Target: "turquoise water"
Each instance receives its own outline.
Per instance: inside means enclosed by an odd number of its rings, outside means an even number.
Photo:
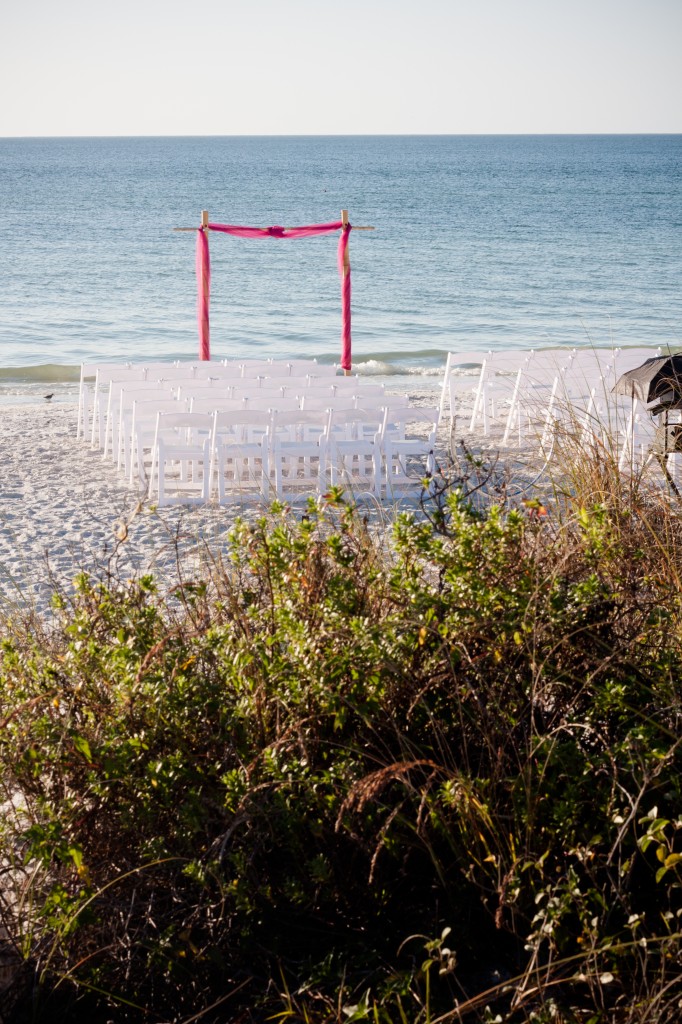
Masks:
[[[352,223],[376,226],[376,231],[352,234],[354,362],[361,372],[435,375],[450,348],[653,344],[682,345],[682,136],[494,136],[383,137],[284,137],[44,139],[0,139],[0,237],[4,261],[0,285],[0,387],[35,374],[43,381],[71,376],[79,362],[116,359],[192,358],[196,353],[194,234],[173,233],[173,226],[198,226],[202,207],[217,222],[294,225],[335,220],[346,207]],[[335,362],[339,353],[340,307],[335,235],[294,241],[246,241],[212,233],[212,356],[312,356]]]

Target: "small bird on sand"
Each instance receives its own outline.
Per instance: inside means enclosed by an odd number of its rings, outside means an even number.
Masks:
[[[53,397],[54,393],[51,393],[44,396],[45,401],[46,400],[51,400]]]

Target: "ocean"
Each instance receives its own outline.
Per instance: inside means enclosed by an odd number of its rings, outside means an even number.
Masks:
[[[173,232],[173,227],[197,227],[206,208],[213,222],[288,226],[337,220],[346,208],[352,224],[373,226],[376,230],[351,234],[354,369],[385,378],[418,377],[435,383],[449,350],[608,345],[682,345],[682,135],[599,136],[542,136],[52,138],[0,139],[0,240],[3,255],[0,282],[0,396],[9,401],[55,383],[61,396],[72,396],[81,361],[192,359],[197,353],[194,233]],[[331,363],[339,358],[340,302],[335,235],[296,240],[244,240],[212,232],[211,357],[313,357]]]

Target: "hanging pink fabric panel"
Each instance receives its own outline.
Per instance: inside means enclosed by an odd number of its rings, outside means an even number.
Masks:
[[[342,231],[339,241],[338,250],[338,268],[341,281],[341,300],[342,320],[341,343],[341,358],[340,365],[344,371],[350,371],[352,364],[351,354],[352,350],[351,331],[351,276],[350,263],[346,263],[351,225],[346,225]]]
[[[209,314],[210,292],[210,261],[208,240],[206,231],[199,229],[197,233],[196,254],[197,302],[197,313],[199,340],[199,359],[203,361],[210,361],[210,337]]]

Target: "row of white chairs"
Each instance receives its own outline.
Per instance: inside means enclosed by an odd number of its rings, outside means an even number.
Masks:
[[[584,348],[565,350],[478,352],[450,352],[448,356],[440,403],[441,414],[449,416],[451,428],[487,438],[498,447],[536,445],[543,456],[549,457],[558,424],[562,423],[579,436],[582,444],[596,440],[615,448],[620,466],[634,465],[647,458],[653,424],[646,408],[630,397],[614,394],[613,387],[620,376],[649,358],[661,355],[661,348],[637,348],[628,349],[606,349]]]
[[[82,368],[82,400],[79,404],[79,436],[87,436],[105,459],[112,458],[132,486],[146,489],[160,503],[205,501],[215,493],[220,501],[275,496],[285,499],[315,493],[339,482],[380,499],[411,491],[433,467],[438,409],[410,410],[407,395],[386,395],[383,385],[334,374],[334,368],[303,361],[281,364],[252,361],[241,364],[152,364],[146,367],[112,365]],[[406,428],[417,423],[421,426],[415,435]]]
[[[308,381],[289,378],[287,385],[257,386],[247,380],[234,383],[226,381],[111,381],[101,448],[103,458],[112,458],[132,483],[142,472],[141,450],[149,447],[157,411],[184,411],[203,412],[248,410],[261,413],[261,420],[272,408],[281,411],[371,408],[402,408],[410,404],[407,395],[385,396],[383,385],[363,384],[344,378],[316,386]]]
[[[85,363],[81,364],[77,426],[77,438],[87,437],[90,432],[93,437],[99,432],[101,442],[108,390],[111,381],[181,380],[199,380],[214,377],[228,377],[232,379],[254,379],[267,380],[309,375],[324,379],[336,376],[337,366],[319,363],[314,359],[299,359],[283,361],[253,359],[237,361],[184,361],[141,363]]]
[[[130,402],[134,394],[162,392],[183,398],[198,396],[202,393],[216,397],[247,400],[257,397],[263,399],[269,397],[290,400],[297,396],[312,398],[314,394],[347,394],[362,387],[364,393],[383,393],[383,385],[360,384],[357,377],[341,377],[333,379],[310,374],[302,377],[277,377],[267,378],[261,375],[253,378],[235,377],[227,370],[210,377],[196,378],[178,374],[167,376],[117,376],[109,381],[106,388],[100,390],[96,405],[97,415],[93,417],[91,440],[93,448],[99,447],[107,454],[112,444],[116,446],[117,433],[125,402]]]
[[[422,488],[424,478],[435,471],[435,450],[439,413],[438,408],[400,409],[351,409],[268,411],[243,409],[230,411],[198,412],[158,411],[150,451],[148,496],[160,506],[177,503],[202,505],[216,498],[220,503],[271,499],[293,501],[327,493],[330,487],[339,485],[359,498],[369,494],[375,499],[397,499]]]

